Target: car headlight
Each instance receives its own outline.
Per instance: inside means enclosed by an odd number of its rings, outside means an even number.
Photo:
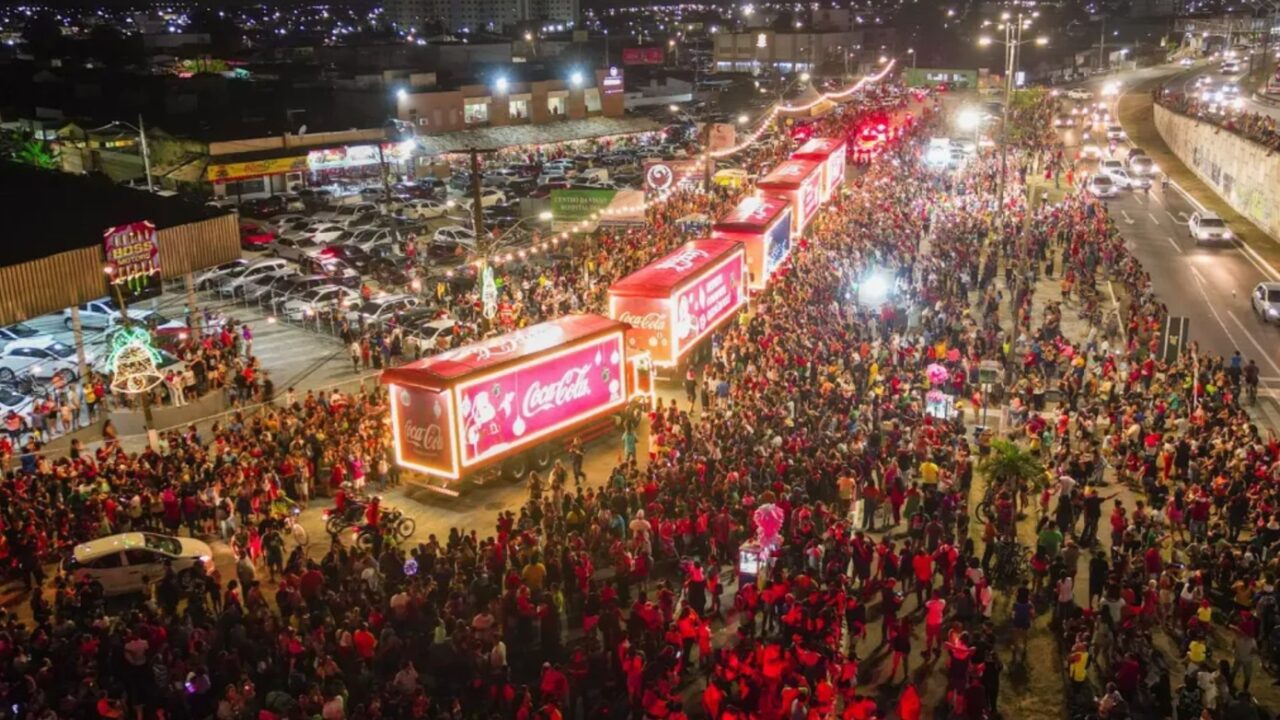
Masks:
[[[1227,230],[1226,230],[1222,233],[1222,237],[1226,239],[1231,239],[1233,236],[1231,231]]]

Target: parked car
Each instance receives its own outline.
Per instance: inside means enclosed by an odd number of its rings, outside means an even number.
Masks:
[[[344,262],[359,273],[364,274],[370,262],[375,258],[368,251],[348,241],[347,243],[328,246],[320,253],[320,258],[334,258]]]
[[[70,557],[63,562],[63,570],[77,586],[86,583],[97,588],[105,597],[141,592],[165,577],[167,568],[171,568],[177,575],[180,588],[189,591],[196,590],[199,579],[195,568],[199,565],[211,571],[213,552],[209,545],[195,538],[169,536],[153,533],[131,532],[95,539],[75,546]]]
[[[217,287],[219,295],[225,297],[243,297],[247,284],[256,278],[269,275],[279,275],[291,272],[288,262],[284,258],[272,257],[253,261],[240,270],[228,274],[222,278]]]
[[[41,334],[38,330],[24,323],[19,322],[9,326],[0,328],[0,343],[6,343],[18,340],[29,339],[39,337]]]
[[[78,305],[81,329],[107,330],[115,327],[123,322],[123,316],[114,298],[107,297]],[[143,308],[134,308],[129,310],[130,320],[142,323],[149,323],[158,327],[164,326],[164,329],[174,329],[173,323],[154,312]],[[62,313],[64,326],[71,330],[73,324],[71,309],[67,308]]]
[[[448,348],[449,341],[457,324],[456,320],[445,318],[411,326],[405,334],[403,340],[405,352],[413,352],[414,356],[419,357],[431,355]]]
[[[312,227],[303,233],[320,243],[327,244],[338,242],[348,237],[351,231],[340,225],[332,223],[327,223]]]
[[[256,225],[249,223],[240,223],[240,243],[243,250],[263,250],[275,239],[275,235],[263,226]]]
[[[340,224],[353,218],[370,212],[378,213],[377,203],[366,201],[347,204],[333,204],[314,214],[313,219],[338,223]]]
[[[320,253],[328,244],[312,236],[298,235],[291,235],[278,238],[268,246],[269,251],[277,257],[298,262],[307,257]]]
[[[323,275],[315,274],[310,275],[298,274],[292,274],[274,286],[270,301],[270,305],[273,311],[280,312],[288,301],[300,297],[311,289],[325,285],[331,284],[329,278]]]
[[[361,303],[359,291],[339,285],[330,284],[313,288],[297,298],[286,301],[283,306],[282,314],[291,321],[299,321],[317,316],[331,310],[344,308]]]
[[[373,245],[385,242],[391,242],[395,240],[395,235],[394,231],[384,228],[365,228],[355,232],[348,238],[344,240],[342,244],[358,247],[363,250],[368,251]]]
[[[336,257],[321,255],[309,257],[299,262],[301,272],[314,275],[321,275],[328,278],[330,282],[350,288],[359,288],[361,284],[361,274],[343,260]]]
[[[28,377],[40,381],[50,381],[56,376],[65,385],[75,381],[79,375],[79,359],[75,348],[47,336],[13,341],[0,350],[0,383],[12,385],[20,378]],[[85,347],[86,359],[91,363],[96,354],[92,348]]]
[[[194,279],[197,289],[204,290],[213,288],[226,276],[247,266],[250,260],[242,258],[237,259],[221,264],[197,274]]]
[[[1231,242],[1234,236],[1223,219],[1215,214],[1207,212],[1196,212],[1191,215],[1188,223],[1189,235],[1199,244],[1209,242]]]
[[[475,232],[468,228],[458,225],[451,225],[439,229],[435,233],[433,238],[436,243],[445,244],[461,245],[469,249],[474,250],[477,246]]]
[[[408,202],[401,210],[401,214],[406,217],[421,220],[437,218],[445,215],[449,207],[446,201],[431,199],[416,199]]]
[[[288,208],[288,202],[283,196],[276,195],[268,197],[247,200],[239,206],[241,215],[256,218],[266,218],[286,212]]]
[[[393,286],[400,287],[408,285],[412,279],[405,270],[403,261],[387,257],[374,256],[366,267],[365,272],[385,288]]]
[[[260,303],[268,301],[273,297],[275,291],[286,283],[292,278],[297,277],[297,273],[286,273],[279,275],[263,275],[253,279],[243,285],[242,299],[247,302],[256,302]]]
[[[388,295],[372,299],[359,306],[355,311],[365,324],[377,324],[385,322],[393,317],[399,312],[416,306],[419,302],[418,298],[408,295]]]

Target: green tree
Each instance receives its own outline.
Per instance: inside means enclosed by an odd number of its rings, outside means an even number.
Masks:
[[[7,159],[20,163],[46,169],[59,169],[61,165],[61,157],[56,147],[44,140],[36,138],[32,132],[23,130],[6,132],[0,138],[0,153]]]
[[[1018,486],[1023,479],[1033,486],[1041,485],[1045,480],[1045,469],[1039,459],[1017,444],[1007,440],[993,440],[990,453],[978,466],[988,477],[991,485],[1001,485],[1012,488]]]

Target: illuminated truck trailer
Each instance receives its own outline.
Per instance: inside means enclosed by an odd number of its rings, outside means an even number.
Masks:
[[[793,237],[798,237],[816,215],[823,201],[822,190],[822,164],[807,160],[790,159],[783,162],[757,183],[757,191],[760,196],[778,198],[791,203],[793,209],[791,230]]]
[[[794,159],[821,163],[822,169],[821,199],[825,202],[836,192],[844,180],[847,161],[847,144],[845,140],[833,138],[813,138],[790,155]]]
[[[553,441],[624,408],[634,383],[625,376],[634,366],[627,362],[623,324],[598,315],[586,314],[562,317],[384,371],[380,381],[388,387],[397,464],[443,482],[427,486],[451,494],[450,482],[500,463],[505,475],[522,477],[528,469],[546,469],[558,447]]]
[[[762,290],[769,279],[787,259],[792,249],[791,233],[792,205],[788,201],[777,198],[756,196],[743,198],[738,205],[718,220],[712,227],[712,239],[743,242],[748,272],[748,286],[755,291]]]
[[[675,251],[613,284],[608,291],[610,317],[627,324],[626,342],[629,353],[649,352],[654,367],[672,368],[704,338],[733,318],[747,301],[745,255],[742,243],[722,240],[700,240],[687,242]]]

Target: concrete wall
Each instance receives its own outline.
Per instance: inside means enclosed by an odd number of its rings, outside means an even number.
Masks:
[[[1261,146],[1213,125],[1188,118],[1155,105],[1154,118],[1156,127],[1165,142],[1184,164],[1211,187],[1238,212],[1247,217],[1271,237],[1280,240],[1280,154],[1270,154]]]

